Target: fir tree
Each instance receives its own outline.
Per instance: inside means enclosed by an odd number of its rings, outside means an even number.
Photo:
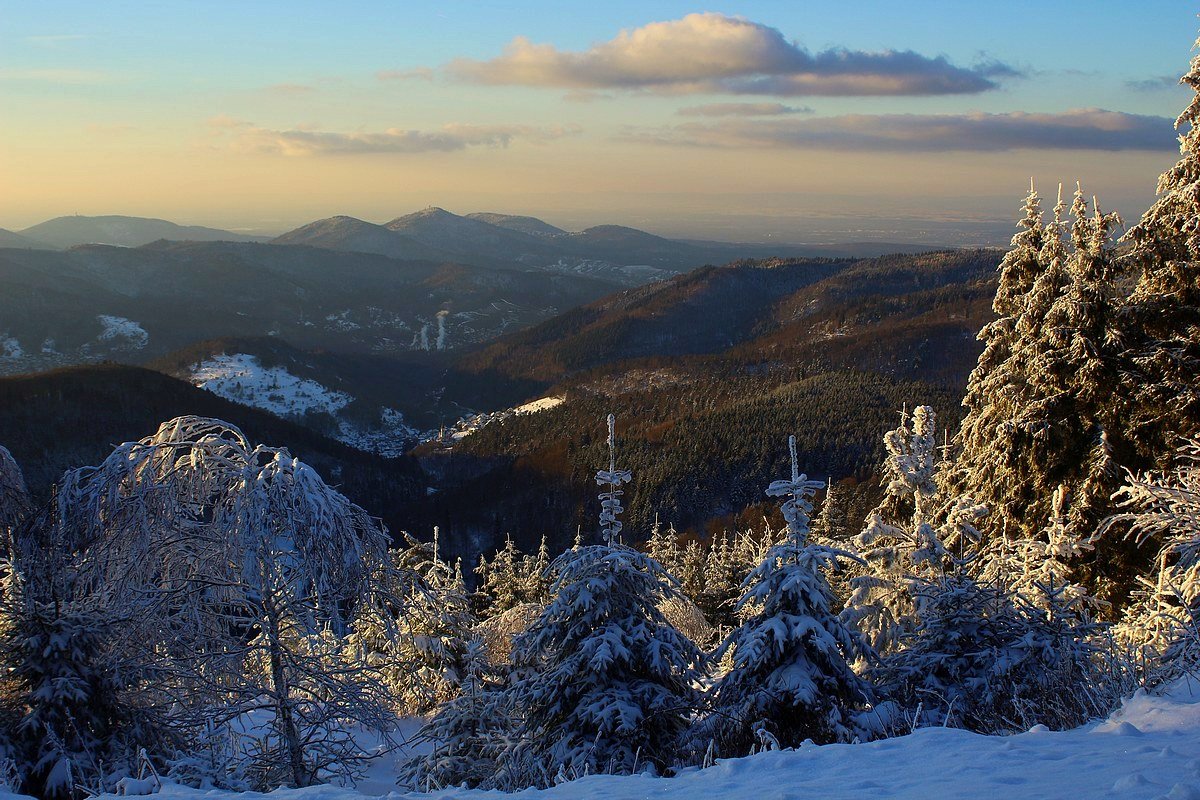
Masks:
[[[975,524],[987,511],[967,498],[947,497],[940,484],[945,480],[939,467],[935,410],[927,406],[917,406],[911,416],[903,412],[900,426],[885,435],[885,476],[888,480],[884,502],[870,513],[856,541],[869,568],[849,581],[851,592],[844,617],[858,627],[875,649],[884,652],[895,649],[917,623],[920,597],[913,592],[915,579],[937,576],[954,550],[979,539]]]
[[[781,507],[788,529],[782,542],[768,550],[765,558],[746,580],[738,609],[746,611],[744,622],[729,634],[713,656],[717,661],[727,656],[731,666],[713,688],[710,712],[697,730],[697,738],[716,742],[717,752],[725,756],[745,755],[765,741],[791,748],[810,738],[819,743],[850,741],[859,733],[853,716],[871,701],[870,687],[849,665],[869,653],[859,636],[839,620],[824,572],[850,553],[808,542],[811,496],[822,484],[798,472],[794,436],[789,440],[792,469],[791,479],[772,482],[766,493],[771,496],[787,498]]]
[[[610,469],[599,473],[596,480],[610,489],[602,495],[601,529],[605,544],[573,548],[556,559],[551,569],[555,577],[550,603],[531,627],[514,638],[512,659],[517,668],[514,682],[505,692],[520,723],[519,741],[505,752],[500,769],[509,787],[550,785],[554,780],[598,773],[624,774],[650,768],[665,770],[672,763],[676,741],[695,702],[691,683],[701,656],[695,645],[669,624],[660,607],[676,593],[675,582],[656,561],[619,542],[619,485],[630,480],[629,472],[616,469],[614,426],[609,416]]]
[[[1117,326],[1124,370],[1118,390],[1122,420],[1120,440],[1132,453],[1120,461],[1134,470],[1168,470],[1179,436],[1193,436],[1200,428],[1200,55],[1196,56],[1180,82],[1194,92],[1189,105],[1177,119],[1181,158],[1158,179],[1157,200],[1121,240],[1130,246],[1124,265],[1136,276],[1136,287],[1117,312]]]

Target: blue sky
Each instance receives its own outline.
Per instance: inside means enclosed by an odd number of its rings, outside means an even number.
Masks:
[[[463,212],[485,209],[538,214],[568,226],[618,220],[684,236],[718,226],[725,237],[785,235],[786,220],[819,214],[844,219],[963,221],[965,229],[1002,220],[1030,173],[1043,183],[1082,178],[1133,216],[1150,197],[1156,172],[1174,160],[1169,127],[1158,147],[1157,131],[1187,103],[1188,92],[1161,80],[1185,70],[1199,22],[1188,3],[1153,0],[1138,3],[768,2],[702,6],[679,3],[303,2],[85,3],[0,1],[0,183],[0,227],[18,228],[59,213],[135,213],[268,231],[339,212],[380,220],[432,203]],[[676,67],[675,61],[709,51],[706,36],[731,59],[793,64],[780,69],[718,63]],[[700,44],[655,57],[642,51],[684,36]],[[912,68],[898,89],[889,82],[894,70]],[[870,60],[888,51],[911,54],[908,59]],[[756,213],[779,221],[765,227],[752,219]],[[835,49],[844,65],[818,57]],[[1080,108],[1110,113],[1062,116]]]

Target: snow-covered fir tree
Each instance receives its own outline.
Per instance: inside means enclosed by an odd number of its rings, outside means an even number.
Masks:
[[[629,481],[629,473],[616,468],[612,420],[610,415],[610,464],[596,479],[610,489],[603,494],[600,522],[605,544],[572,548],[555,560],[551,572],[556,576],[549,604],[530,628],[515,637],[512,658],[517,676],[505,693],[520,723],[517,742],[504,753],[499,771],[508,787],[543,786],[592,773],[624,774],[648,769],[663,770],[672,764],[677,740],[695,703],[692,681],[702,653],[668,621],[659,607],[677,591],[675,582],[655,560],[619,542],[619,504],[614,488]]]
[[[412,759],[403,766],[398,777],[398,784],[420,791],[427,791],[460,786],[487,788],[504,783],[497,773],[497,762],[510,742],[514,724],[508,713],[504,695],[499,691],[494,669],[489,662],[482,639],[472,639],[465,648],[460,693],[440,707],[418,733],[415,741],[432,743],[432,747],[428,753]]]
[[[460,568],[441,561],[435,528],[434,542],[424,543],[407,536],[408,546],[391,554],[398,570],[417,578],[408,585],[400,603],[389,604],[386,613],[367,615],[360,619],[347,639],[348,658],[361,660],[377,672],[396,703],[397,710],[405,715],[424,714],[457,694],[463,677],[467,647],[477,620],[472,611]]]
[[[0,546],[7,547],[10,538],[17,525],[27,516],[31,509],[31,503],[22,471],[10,452],[0,445],[0,538]]]
[[[511,535],[506,535],[504,547],[496,552],[491,562],[487,562],[481,553],[480,564],[475,571],[480,579],[480,592],[490,599],[485,616],[494,616],[504,612],[523,602],[521,567],[524,556],[516,546]]]
[[[1009,249],[998,267],[998,285],[992,308],[998,318],[983,327],[978,336],[984,348],[968,380],[963,405],[966,411],[958,436],[961,447],[960,468],[955,487],[960,491],[982,497],[988,471],[997,467],[995,437],[1005,430],[1018,411],[1023,381],[1021,365],[1013,360],[1013,352],[1017,342],[1025,334],[1017,328],[1025,316],[1028,299],[1043,270],[1043,254],[1047,244],[1061,236],[1057,226],[1047,230],[1042,217],[1041,202],[1031,179],[1030,189],[1023,206],[1023,214]],[[1061,188],[1056,220],[1062,213]]]
[[[861,637],[838,618],[835,599],[824,574],[839,559],[854,558],[849,553],[809,542],[810,497],[823,485],[798,472],[794,436],[789,441],[792,469],[790,479],[773,482],[767,490],[769,496],[786,498],[781,508],[788,527],[782,542],[770,548],[762,561],[745,582],[739,609],[746,611],[744,621],[728,635],[713,656],[717,662],[728,656],[729,669],[714,685],[708,712],[693,735],[701,751],[706,740],[714,743],[717,754],[727,757],[744,755],[764,745],[794,747],[809,739],[819,743],[852,741],[860,733],[854,717],[872,700],[871,688],[850,666],[869,652]]]
[[[827,480],[824,499],[812,524],[812,537],[816,543],[836,545],[846,543],[852,536],[851,525],[843,489],[836,487],[832,480]]]
[[[116,618],[101,609],[66,609],[27,598],[10,599],[5,628],[0,637],[0,656],[8,669],[0,682],[7,752],[22,792],[44,798],[74,798],[82,790],[94,793],[114,790],[116,781],[134,769],[139,747],[161,754],[176,744],[135,683],[126,683],[119,643],[122,635]]]
[[[1195,56],[1180,83],[1193,91],[1190,103],[1177,119],[1181,158],[1158,179],[1157,199],[1121,240],[1130,247],[1124,264],[1136,278],[1136,287],[1118,310],[1116,324],[1122,346],[1123,375],[1117,391],[1121,404],[1122,440],[1133,452],[1124,462],[1134,469],[1167,471],[1179,436],[1194,436],[1200,429],[1200,55]]]
[[[869,673],[883,695],[899,704],[912,724],[961,727],[983,733],[1013,733],[1041,724],[1057,729],[1077,726],[1096,714],[1110,710],[1114,697],[1104,688],[1094,637],[1098,630],[1076,602],[1064,596],[1058,587],[1047,585],[1034,587],[1048,596],[1035,605],[999,586],[974,579],[967,570],[974,553],[952,556],[948,568],[934,576],[914,578],[911,589],[917,610],[917,627],[901,636],[903,646],[886,655]]]
[[[1120,638],[1142,650],[1146,659],[1165,658],[1169,675],[1192,671],[1200,662],[1200,440],[1187,440],[1177,449],[1174,468],[1167,474],[1147,473],[1131,477],[1117,495],[1119,513],[1106,522],[1099,535],[1114,535],[1119,530],[1139,544],[1161,543],[1154,570],[1150,575],[1139,577],[1140,588],[1134,592],[1134,600],[1116,631]]]
[[[953,550],[980,538],[974,524],[987,513],[982,507],[965,498],[947,498],[939,483],[944,477],[939,469],[936,414],[930,406],[917,406],[911,415],[903,412],[900,426],[884,435],[886,495],[882,504],[870,513],[856,542],[869,568],[849,580],[851,594],[843,617],[865,635],[873,648],[883,653],[897,648],[903,636],[915,628],[920,597],[913,592],[914,579],[938,575]]]

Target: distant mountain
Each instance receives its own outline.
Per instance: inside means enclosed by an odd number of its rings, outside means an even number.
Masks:
[[[516,268],[589,277],[621,286],[637,286],[666,279],[698,267],[721,264],[740,259],[874,256],[892,252],[924,252],[934,248],[876,243],[808,246],[673,240],[621,225],[599,225],[580,232],[567,232],[534,217],[481,212],[460,216],[435,206],[377,225],[348,217],[335,217],[315,222],[275,238],[277,244],[301,244],[330,249],[378,253],[392,257],[450,261],[485,267]]]
[[[161,242],[136,249],[91,245],[64,251],[0,249],[0,374],[106,359],[143,363],[200,341],[225,337],[278,337],[300,349],[379,355],[417,353],[424,358],[488,341],[507,331],[520,329],[610,293],[613,284],[582,277],[418,261],[401,261],[376,255],[291,246],[236,243]]]
[[[465,215],[468,218],[484,222],[496,226],[528,234],[542,236],[554,236],[563,235],[568,232],[534,217],[485,212],[477,212]]]
[[[357,503],[384,518],[395,531],[405,525],[402,507],[425,494],[426,478],[413,458],[382,459],[330,440],[304,427],[229,401],[162,374],[147,369],[109,364],[74,368],[40,374],[0,378],[0,444],[8,448],[20,464],[32,491],[42,497],[67,468],[98,464],[119,443],[152,435],[160,423],[185,413],[215,417],[237,425],[253,442],[286,447]]]
[[[772,260],[703,268],[667,281],[617,293],[462,355],[457,362],[462,369],[543,382],[546,389],[578,373],[608,370],[634,359],[723,354],[746,361],[765,359],[790,363],[821,362],[833,367],[851,366],[890,375],[957,384],[975,362],[974,334],[990,314],[991,288],[986,282],[1000,256],[997,251],[977,250],[883,257],[869,260]],[[920,349],[905,336],[930,337],[934,323],[947,329],[949,338],[922,359],[912,358]]]
[[[138,247],[158,240],[191,241],[218,241],[241,242],[265,241],[265,238],[198,226],[182,226],[166,220],[125,216],[65,216],[50,220],[20,231],[22,236],[62,248],[66,248],[84,244],[104,244],[127,247]]]
[[[423,244],[409,237],[383,226],[370,223],[349,216],[336,216],[310,223],[271,240],[271,244],[290,245],[301,245],[354,252],[371,253],[404,260],[426,260],[433,261],[450,260],[447,252]]]
[[[47,244],[13,232],[5,229],[0,229],[0,248],[54,249],[53,247]]]
[[[429,246],[460,257],[482,256],[524,264],[540,264],[559,253],[557,248],[536,236],[468,217],[457,215],[436,207],[430,207],[418,212],[397,218],[387,223],[387,228]]]

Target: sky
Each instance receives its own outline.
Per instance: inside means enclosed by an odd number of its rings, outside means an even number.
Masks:
[[[1157,175],[1178,157],[1172,123],[1192,95],[1176,81],[1189,65],[1200,7],[1180,0],[982,1],[743,2],[701,6],[674,2],[505,2],[445,0],[438,2],[73,2],[0,0],[0,226],[14,231],[61,214],[127,214],[262,233],[279,233],[315,219],[342,213],[379,223],[427,206],[535,215],[571,230],[603,223],[628,224],[669,236],[754,241],[934,241],[957,245],[1006,239],[1031,176],[1046,195],[1078,180],[1105,205],[1134,220],[1152,199]]]

